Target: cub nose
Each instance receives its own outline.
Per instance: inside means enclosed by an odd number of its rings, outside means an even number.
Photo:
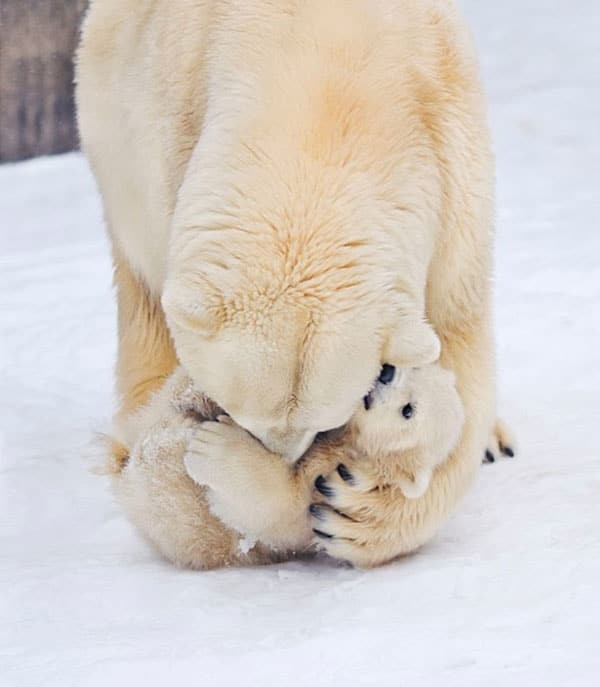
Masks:
[[[378,382],[382,384],[387,385],[391,383],[394,379],[396,370],[395,366],[386,363],[382,367],[378,378]]]

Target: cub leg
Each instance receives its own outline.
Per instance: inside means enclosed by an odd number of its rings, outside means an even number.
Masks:
[[[317,447],[312,449],[306,460],[295,466],[288,465],[281,456],[272,453],[246,431],[233,423],[228,417],[222,416],[215,422],[206,422],[194,430],[185,458],[185,464],[189,475],[199,484],[208,487],[207,496],[212,512],[230,527],[278,550],[301,550],[310,546],[312,537],[309,505],[315,479],[322,472],[327,472],[341,460],[341,454],[332,447]]]

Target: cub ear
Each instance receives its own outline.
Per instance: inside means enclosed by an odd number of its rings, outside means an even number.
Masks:
[[[196,280],[192,283],[185,283],[180,281],[168,280],[163,291],[161,302],[169,327],[175,326],[190,331],[208,336],[217,332],[221,325],[220,308],[220,302],[207,284]]]
[[[384,361],[399,368],[413,368],[422,367],[437,361],[441,352],[441,345],[438,337],[430,324],[419,317],[402,317],[396,326],[384,351]]]

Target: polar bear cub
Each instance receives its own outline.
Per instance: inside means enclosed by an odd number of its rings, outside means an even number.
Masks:
[[[421,497],[429,486],[434,469],[445,461],[458,442],[465,420],[463,405],[456,389],[455,374],[437,363],[418,368],[401,370],[385,364],[371,391],[365,396],[363,407],[356,412],[351,422],[352,443],[361,454],[376,462],[378,471],[386,482],[398,486],[407,498],[414,499]]]
[[[276,548],[300,542],[308,545],[313,532],[320,533],[309,525],[305,505],[313,488],[325,496],[330,495],[331,487],[323,475],[337,468],[341,479],[350,485],[354,477],[341,462],[351,459],[354,467],[360,464],[368,472],[369,488],[396,486],[410,499],[417,499],[427,491],[435,467],[444,463],[459,440],[465,417],[462,403],[456,389],[454,373],[436,363],[417,368],[396,368],[391,365],[384,365],[377,379],[347,426],[337,433],[321,436],[297,464],[291,465],[280,456],[270,452],[255,438],[227,417],[219,416],[217,421],[203,421],[193,433],[184,460],[188,474],[196,483],[211,489],[207,496],[212,513],[230,528]],[[309,509],[312,517],[321,518]]]

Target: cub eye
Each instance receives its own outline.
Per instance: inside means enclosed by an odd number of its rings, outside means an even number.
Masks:
[[[414,409],[412,404],[408,402],[401,410],[401,412],[404,418],[408,420],[412,417],[414,413]]]
[[[396,368],[392,365],[386,363],[382,367],[377,381],[385,385],[389,384],[393,381],[395,374]]]

